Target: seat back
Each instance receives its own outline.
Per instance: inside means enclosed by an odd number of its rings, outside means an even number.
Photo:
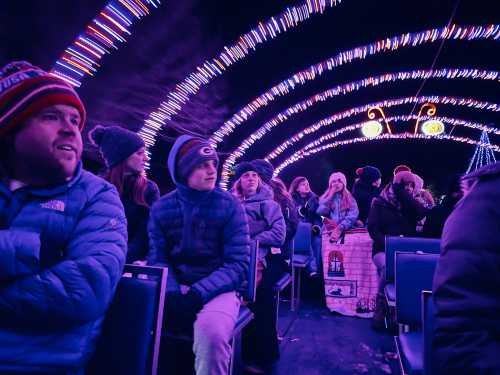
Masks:
[[[249,267],[246,280],[243,284],[243,288],[241,293],[246,302],[255,302],[256,297],[257,283],[257,273],[258,253],[259,241],[251,241],[250,246],[250,258]]]
[[[305,255],[309,256],[311,254],[312,238],[312,227],[310,223],[300,222],[297,227],[297,230],[294,239],[293,243],[293,247],[294,255]]]
[[[396,278],[395,282],[396,294],[396,317],[397,323],[417,328],[421,328],[421,291],[432,289],[433,278],[439,256],[438,254],[415,253],[397,252],[396,253]]]
[[[424,367],[424,375],[432,375],[432,343],[433,337],[434,315],[434,311],[432,297],[432,292],[428,290],[424,290],[421,295],[422,299],[422,324],[424,347],[424,355],[423,359]]]
[[[386,280],[388,284],[394,282],[394,270],[395,260],[394,255],[396,251],[405,252],[415,252],[420,251],[425,253],[438,254],[440,253],[440,240],[438,239],[391,236],[385,236],[385,243],[386,265]]]
[[[86,374],[96,375],[107,374],[135,375],[148,374],[156,375],[158,363],[161,332],[168,269],[160,267],[125,265],[124,273],[117,286],[116,291],[105,318],[100,336],[97,343],[96,350],[89,364]]]

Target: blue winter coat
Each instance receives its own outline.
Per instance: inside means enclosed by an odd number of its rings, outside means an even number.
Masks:
[[[284,243],[286,235],[286,224],[279,204],[273,200],[273,193],[270,187],[265,184],[261,184],[258,192],[254,195],[242,201],[247,217],[251,239],[259,241],[259,250],[258,259],[263,260],[268,253],[271,247],[281,247]]]
[[[82,169],[80,164],[72,180],[65,184],[51,189],[33,189],[26,187],[11,192],[4,183],[0,181],[0,373],[50,373],[74,371],[83,367],[92,352],[105,313],[121,275],[126,255],[127,244],[126,221],[122,205],[115,188],[104,180]]]
[[[170,174],[178,189],[164,196],[153,205],[149,222],[150,250],[148,257],[148,264],[169,266],[167,291],[179,291],[179,284],[190,286],[200,294],[205,303],[221,293],[237,290],[245,279],[249,265],[249,244],[248,227],[242,205],[231,194],[218,188],[204,192],[191,189],[176,180],[175,161],[177,153],[183,144],[193,138],[185,135],[178,138],[170,152],[168,162]]]
[[[478,180],[474,188],[458,203],[445,224],[441,244],[441,253],[433,283],[433,297],[435,306],[433,374],[500,374],[500,162],[486,166],[468,177]]]

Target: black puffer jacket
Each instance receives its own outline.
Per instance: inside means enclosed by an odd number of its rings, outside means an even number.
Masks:
[[[427,216],[426,220],[423,227],[422,236],[432,238],[441,238],[443,229],[445,222],[453,210],[458,200],[453,197],[447,196],[440,204],[432,208],[430,212]]]
[[[354,184],[352,193],[358,205],[359,212],[358,219],[366,224],[367,219],[373,199],[377,197],[380,193],[380,188],[370,185],[366,183],[359,178]]]
[[[159,198],[159,189],[154,181],[148,180],[148,184],[145,193],[145,198],[150,207],[143,206],[134,202],[129,192],[125,192],[122,201],[127,219],[128,241],[127,263],[131,263],[137,260],[145,259],[149,248],[148,234],[147,229],[148,221],[150,212],[150,208]]]
[[[296,233],[299,220],[297,209],[293,200],[283,199],[277,203],[279,203],[285,220],[286,228],[286,232],[285,243],[287,243],[294,237]]]
[[[299,217],[301,221],[309,223],[312,225],[317,225],[321,226],[322,222],[321,218],[316,212],[318,208],[319,204],[319,197],[311,191],[304,199],[297,191],[292,194],[293,201],[294,200],[297,210],[303,213]]]
[[[441,254],[434,278],[433,295],[435,308],[433,374],[500,374],[500,202],[500,162],[488,166],[468,176],[468,179],[476,179],[477,183],[467,195],[459,202],[446,222],[443,232]]]
[[[393,205],[380,196],[374,199],[368,217],[368,231],[373,241],[373,247],[372,254],[374,254],[385,251],[385,236],[398,236],[400,235],[414,237],[416,234],[416,229],[417,221],[422,219],[428,213],[428,209],[425,208],[411,196],[402,189],[399,193],[399,199],[401,203],[401,209],[398,209]]]

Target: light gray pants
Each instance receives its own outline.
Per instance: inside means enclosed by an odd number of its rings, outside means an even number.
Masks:
[[[235,291],[221,294],[215,297],[206,304],[198,314],[194,326],[194,336],[193,351],[195,355],[195,369],[197,375],[227,375],[229,372],[229,365],[231,353],[231,340],[235,324],[239,313],[240,301]]]

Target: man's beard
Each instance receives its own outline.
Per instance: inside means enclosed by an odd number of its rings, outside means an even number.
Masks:
[[[30,171],[30,179],[35,185],[46,186],[53,186],[65,183],[72,178],[77,167],[77,163],[74,164],[74,167],[70,167],[64,163],[54,158],[47,160],[33,160],[26,165],[28,171]]]

